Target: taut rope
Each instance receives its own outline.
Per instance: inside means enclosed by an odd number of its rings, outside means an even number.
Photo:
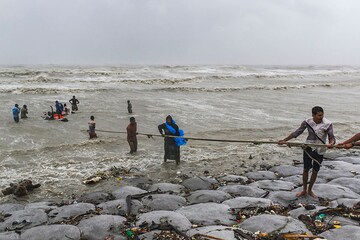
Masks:
[[[221,139],[200,138],[192,137],[182,137],[170,135],[151,134],[149,133],[137,133],[137,135],[148,136],[149,138],[152,137],[160,137],[179,138],[183,138],[187,140],[204,141],[222,142],[239,143],[251,143],[256,145],[259,144],[274,144],[278,145],[278,141],[266,141],[246,140],[241,140]],[[303,147],[301,148],[310,147],[328,147],[331,145],[325,144],[317,144],[307,143],[289,142],[285,142],[287,143],[283,145],[286,145],[290,147]],[[121,134],[127,134],[127,132],[115,131],[104,130],[100,130],[96,129],[96,132],[103,132]],[[350,149],[360,149],[360,146],[355,146]],[[84,131],[88,131],[86,130],[81,130]]]

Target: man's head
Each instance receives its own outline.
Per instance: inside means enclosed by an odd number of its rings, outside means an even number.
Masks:
[[[14,104],[16,105],[14,106],[18,108],[19,105],[18,104]]]
[[[134,117],[130,117],[130,123],[135,123],[135,118]]]
[[[130,103],[130,100],[127,100],[127,103]]]
[[[74,94],[73,99],[75,99],[75,95]]]
[[[324,115],[324,111],[322,107],[316,106],[312,108],[312,113],[313,121],[318,124],[319,123],[321,123],[323,119]]]
[[[94,116],[91,116],[90,119],[93,120],[94,120]]]

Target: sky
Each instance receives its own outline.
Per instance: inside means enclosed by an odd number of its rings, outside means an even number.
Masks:
[[[360,65],[360,27],[360,0],[200,0],[0,0],[0,65],[29,64],[209,64],[290,65]]]

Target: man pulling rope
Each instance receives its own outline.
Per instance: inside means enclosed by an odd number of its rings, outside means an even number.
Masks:
[[[326,146],[332,148],[335,143],[335,136],[334,136],[332,123],[324,117],[324,111],[320,106],[316,106],[312,108],[312,118],[307,119],[302,122],[300,127],[296,131],[292,132],[289,136],[278,142],[280,144],[285,144],[289,140],[297,137],[303,133],[306,128],[308,131],[308,136],[306,142],[310,143],[323,145],[313,149],[309,146],[305,146],[303,157],[304,166],[303,175],[303,191],[296,194],[297,198],[303,196],[307,194],[312,197],[317,198],[317,196],[313,193],[312,189],[317,177],[317,175],[324,157],[324,154],[326,150]],[[309,185],[308,184],[308,177],[310,168],[312,172]],[[329,144],[330,145],[326,145],[326,139],[327,135],[329,140]]]

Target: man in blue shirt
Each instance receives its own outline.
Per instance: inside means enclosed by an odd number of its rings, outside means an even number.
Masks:
[[[64,109],[63,104],[58,101],[55,102],[56,111],[58,115],[62,115],[63,109]]]
[[[19,121],[19,117],[20,109],[18,105],[19,104],[15,104],[15,106],[12,110],[14,120],[17,124]]]

